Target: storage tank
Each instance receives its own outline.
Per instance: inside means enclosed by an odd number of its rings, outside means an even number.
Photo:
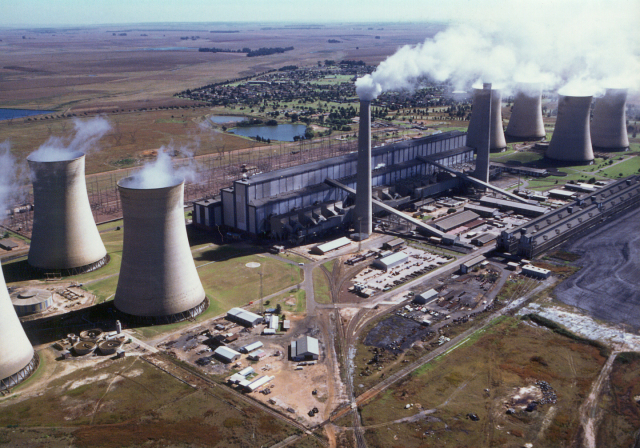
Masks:
[[[607,89],[604,96],[596,99],[591,124],[591,138],[594,149],[605,151],[626,151],[629,147],[629,143],[626,125],[626,111],[627,89]]]
[[[577,96],[559,95],[558,102],[558,110],[555,128],[548,148],[545,154],[547,158],[559,161],[584,164],[592,162],[594,158],[590,134],[590,109],[592,96]]]
[[[516,87],[517,90],[511,115],[505,133],[506,137],[511,141],[534,141],[543,139],[546,135],[543,120],[541,101],[541,85],[534,83],[518,83]]]
[[[179,321],[196,316],[206,309],[208,302],[194,263],[187,236],[183,204],[184,184],[183,179],[172,178],[164,188],[142,188],[138,177],[134,176],[119,180],[118,186],[123,212],[124,236],[121,268],[114,301],[116,308],[123,313],[152,323],[166,323]]]
[[[475,89],[474,100],[474,111],[476,114],[474,133],[476,153],[476,166],[475,170],[472,174],[472,176],[484,182],[489,182],[489,162],[490,148],[491,128],[493,121],[491,118],[492,114],[493,102],[492,97],[495,93],[490,83],[483,84],[483,89]],[[468,142],[468,136],[467,141],[467,146],[471,146]]]
[[[85,182],[85,155],[80,152],[73,152],[67,160],[47,161],[39,161],[34,154],[27,157],[32,176],[34,200],[34,218],[31,243],[27,262],[32,266],[43,270],[60,271],[67,275],[95,270],[105,265],[108,261],[107,253],[96,226],[91,210]]]
[[[368,238],[372,233],[372,188],[371,165],[371,126],[370,101],[364,100],[360,100],[360,115],[358,140],[357,171],[357,179],[355,209],[355,218],[354,225],[355,231],[361,233],[360,239]]]
[[[12,388],[30,376],[37,367],[38,363],[38,358],[31,344],[26,335],[10,298],[2,271],[0,266],[0,381],[0,390]]]
[[[481,111],[490,111],[490,152],[500,152],[506,149],[506,141],[502,124],[501,94],[501,90],[493,88],[490,97],[482,89],[474,88],[474,92],[472,112],[468,128],[467,142],[467,146],[477,149],[483,142],[481,123],[484,119]],[[491,101],[490,110],[486,106],[485,101]]]

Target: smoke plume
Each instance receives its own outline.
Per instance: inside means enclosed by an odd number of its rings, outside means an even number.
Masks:
[[[415,46],[405,46],[381,63],[374,72],[355,81],[357,93],[361,99],[370,100],[385,91],[411,90],[419,87],[421,80],[451,83],[456,90],[464,90],[478,81],[505,85],[507,94],[517,82],[541,82],[546,89],[555,90],[562,88],[561,93],[575,95],[593,95],[608,87],[638,89],[640,82],[639,72],[640,36],[639,28],[635,22],[640,13],[640,4],[630,0],[616,0],[609,2],[564,0],[557,2],[515,2],[517,6],[501,2],[494,2],[494,6],[469,6],[469,17]]]
[[[192,152],[186,148],[181,148],[177,151],[187,157],[180,162],[186,162],[185,166],[175,167],[170,154],[177,152],[171,146],[168,149],[163,146],[158,151],[157,157],[154,161],[146,163],[138,172],[121,183],[123,187],[135,189],[152,189],[170,187],[178,184],[184,181],[188,181],[192,182],[197,180],[197,176]]]
[[[0,143],[0,220],[5,219],[5,212],[15,200],[20,190],[17,183],[19,168],[13,155],[10,150],[11,147],[9,141]]]
[[[101,117],[97,117],[84,121],[77,119],[73,119],[74,129],[74,134],[69,137],[64,137],[52,136],[42,145],[35,151],[30,154],[29,159],[41,162],[49,162],[71,160],[81,155],[98,149],[97,143],[111,128],[109,122],[105,119]]]

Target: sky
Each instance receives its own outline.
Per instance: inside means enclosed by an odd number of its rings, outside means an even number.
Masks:
[[[527,0],[292,0],[81,0],[0,0],[0,27],[48,26],[68,26],[135,23],[184,22],[290,22],[316,23],[331,22],[413,22],[446,21],[462,18],[482,18],[491,21],[491,13],[498,12],[519,15],[520,7],[533,3],[542,11],[549,10],[550,15],[558,5],[579,10],[586,4],[599,4],[614,8],[621,6],[632,9],[627,14],[640,14],[640,0]]]

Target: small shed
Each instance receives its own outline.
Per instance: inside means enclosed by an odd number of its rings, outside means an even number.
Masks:
[[[250,344],[248,344],[240,348],[240,351],[244,353],[250,353],[262,347],[263,347],[263,343],[259,341]]]
[[[538,267],[531,265],[526,265],[522,267],[522,274],[527,275],[533,277],[547,279],[550,275],[551,271],[543,268]]]
[[[476,266],[483,262],[486,258],[483,256],[480,256],[473,258],[470,260],[461,264],[459,269],[462,274],[466,274],[467,273]]]
[[[228,347],[220,346],[214,352],[214,356],[223,362],[228,363],[234,362],[241,357],[240,353]]]
[[[383,244],[382,248],[388,250],[395,250],[399,249],[404,248],[405,244],[404,240],[400,238],[397,238]]]
[[[304,336],[296,340],[291,343],[291,357],[293,361],[317,360],[319,357],[319,343],[318,339],[312,337]]]
[[[426,304],[434,300],[438,297],[438,292],[434,289],[429,289],[429,290],[422,293],[416,296],[413,301],[418,304]]]

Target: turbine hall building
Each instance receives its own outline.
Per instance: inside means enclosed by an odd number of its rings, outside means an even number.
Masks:
[[[344,190],[324,183],[326,179],[337,180],[348,187],[356,189],[357,152],[274,171],[258,174],[248,178],[235,181],[232,187],[223,188],[219,199],[195,202],[194,224],[199,227],[212,229],[219,226],[254,235],[269,234],[277,238],[300,238],[310,235],[320,235],[332,230],[349,227],[354,220],[354,197]],[[452,131],[426,137],[378,147],[371,150],[372,184],[374,198],[394,207],[410,200],[441,193],[462,186],[462,181],[445,173],[438,173],[438,169],[420,158],[431,159],[445,166],[473,162],[475,149],[466,146],[466,134],[458,131]]]

